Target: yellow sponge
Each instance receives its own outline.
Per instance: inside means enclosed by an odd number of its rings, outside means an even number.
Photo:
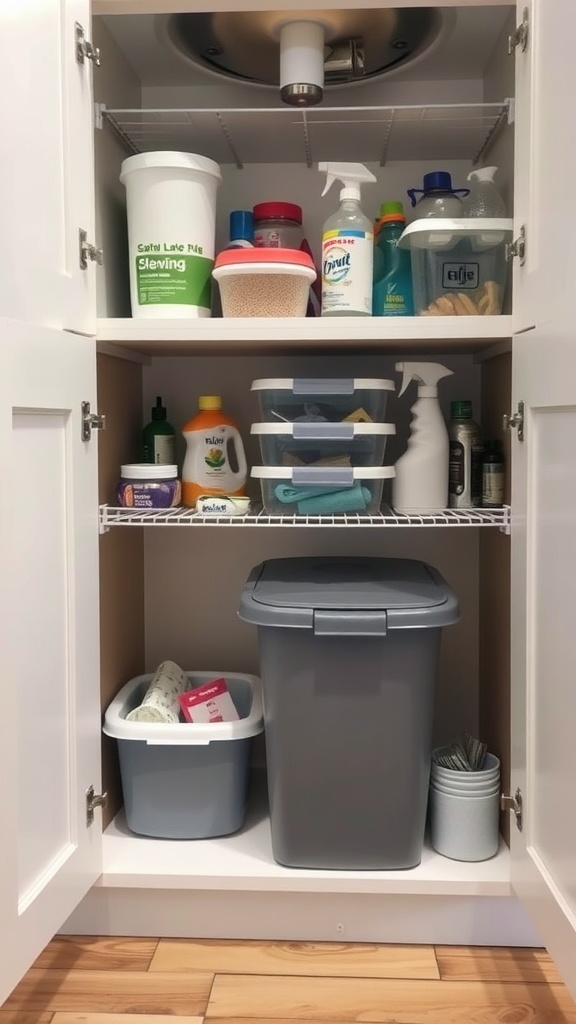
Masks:
[[[360,407],[354,411],[344,418],[343,422],[366,422],[368,423],[373,422],[371,418],[362,407]]]

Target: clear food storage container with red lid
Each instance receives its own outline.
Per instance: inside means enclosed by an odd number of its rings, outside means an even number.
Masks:
[[[250,249],[226,250],[218,255],[212,275],[219,285],[223,317],[305,317],[310,285],[317,277],[313,261],[307,254],[293,249],[252,248]]]

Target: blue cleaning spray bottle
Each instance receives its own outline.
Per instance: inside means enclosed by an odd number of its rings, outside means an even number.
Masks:
[[[411,255],[408,250],[400,249],[397,244],[404,230],[406,219],[401,202],[393,201],[381,204],[380,215],[376,223],[375,234],[373,288],[373,316],[414,316],[411,263]]]

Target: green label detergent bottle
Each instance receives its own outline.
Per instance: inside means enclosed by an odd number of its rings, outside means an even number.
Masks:
[[[409,250],[399,249],[397,243],[403,232],[406,221],[402,203],[394,201],[381,204],[380,214],[375,227],[374,264],[373,283],[373,299],[372,304],[374,316],[414,316],[411,263],[411,256]]]
[[[182,494],[184,506],[195,507],[199,497],[203,495],[216,495],[221,496],[244,495],[247,472],[247,465],[242,441],[235,423],[223,413],[220,396],[206,395],[198,397],[199,412],[181,428],[187,445],[182,474]]]

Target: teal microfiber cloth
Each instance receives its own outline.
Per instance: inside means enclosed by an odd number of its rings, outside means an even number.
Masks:
[[[298,501],[297,506],[298,515],[318,515],[365,511],[371,500],[371,493],[369,489],[356,482],[351,488],[308,497]]]
[[[294,486],[290,484],[278,484],[275,489],[275,496],[280,502],[291,504],[304,500],[323,496],[338,492],[342,490],[342,485],[333,485],[328,487],[316,486]]]

